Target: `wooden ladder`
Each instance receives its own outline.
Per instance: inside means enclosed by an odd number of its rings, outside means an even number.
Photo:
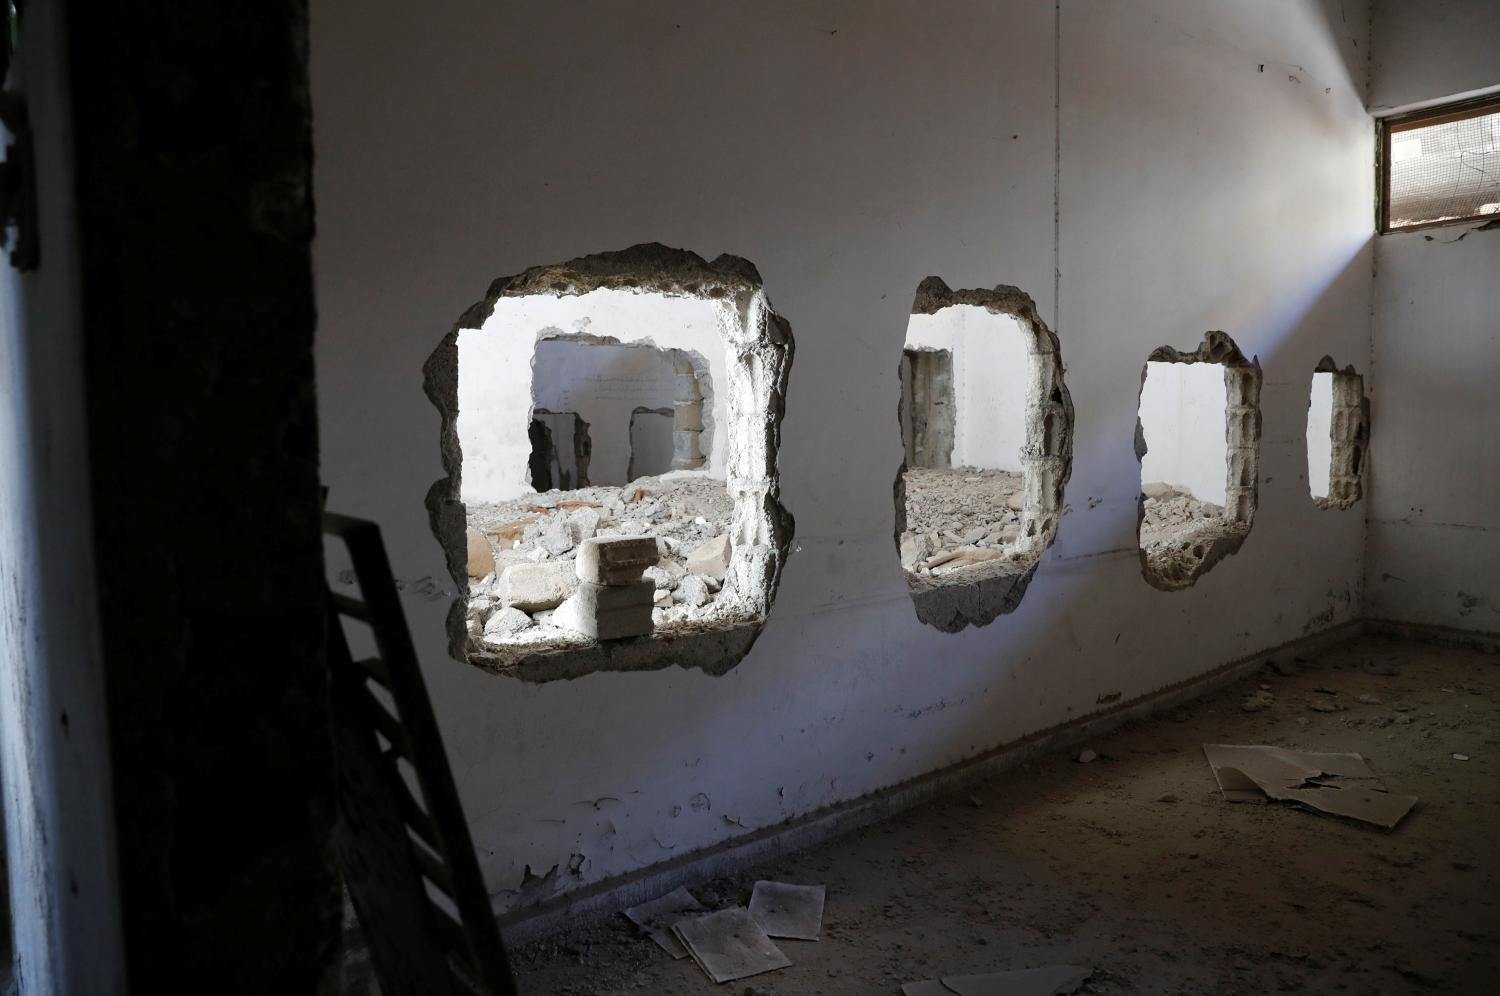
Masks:
[[[328,636],[339,784],[335,848],[384,996],[513,996],[517,993],[404,616],[379,529],[373,522],[325,512],[323,532],[345,544],[358,586],[359,598],[329,591]],[[344,624],[350,620],[368,627],[375,654],[355,660]]]

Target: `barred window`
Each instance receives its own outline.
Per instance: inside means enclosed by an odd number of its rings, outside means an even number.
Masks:
[[[1382,196],[1381,231],[1386,232],[1500,216],[1500,100],[1490,97],[1481,102],[1445,105],[1382,121]]]

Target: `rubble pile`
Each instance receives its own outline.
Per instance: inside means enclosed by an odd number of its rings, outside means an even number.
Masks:
[[[1140,527],[1140,543],[1157,575],[1169,580],[1187,580],[1194,576],[1213,546],[1213,540],[1243,533],[1249,528],[1243,524],[1227,520],[1222,506],[1198,499],[1186,490],[1162,483],[1143,484],[1144,518]]]
[[[480,647],[622,638],[681,623],[702,621],[734,610],[734,594],[723,587],[732,549],[729,533],[734,505],[723,483],[698,472],[674,472],[659,476],[639,478],[624,487],[593,487],[528,495],[504,503],[468,503],[468,629],[471,641]],[[608,544],[613,551],[601,557],[598,539],[639,536],[646,543]]]
[[[1011,549],[1022,532],[1021,516],[1024,505],[1024,476],[1019,472],[963,467],[950,469],[908,469],[905,474],[906,530],[901,534],[900,551],[902,566],[911,574],[941,576],[981,564],[1006,561],[1021,569],[1031,565],[1023,553]]]

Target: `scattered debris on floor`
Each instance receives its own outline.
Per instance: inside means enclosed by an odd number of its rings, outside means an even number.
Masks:
[[[1054,965],[1039,968],[974,975],[944,977],[940,979],[903,984],[902,996],[1056,996],[1073,993],[1092,973],[1090,968],[1076,966]]]
[[[635,617],[647,613],[656,628],[704,620],[736,611],[735,593],[722,590],[733,547],[729,538],[734,506],[724,483],[699,472],[676,472],[638,479],[623,487],[596,487],[532,494],[504,503],[468,502],[469,626],[471,640],[478,646],[565,642],[595,635],[579,631],[578,620],[592,617],[573,608],[580,588],[599,596],[590,584],[622,590],[606,593],[606,614],[618,615],[622,605],[631,617],[631,629],[640,629]],[[657,545],[650,558],[631,578],[635,581],[582,579],[576,562],[587,541],[593,538],[645,537]]]
[[[819,940],[825,900],[825,886],[806,886],[761,880],[755,883],[749,906],[750,914],[770,937],[815,941]]]
[[[1030,560],[1009,549],[1021,537],[1021,513],[1024,507],[1024,477],[1019,473],[1001,470],[962,467],[947,469],[910,468],[905,472],[906,528],[899,543],[902,565],[908,572],[941,576],[974,565],[1009,559],[1020,570],[1030,566]]]
[[[1204,745],[1204,752],[1226,801],[1262,803],[1269,799],[1294,803],[1319,811],[1393,829],[1418,801],[1416,797],[1389,793],[1360,754],[1301,752],[1270,746]]]
[[[728,982],[791,966],[791,962],[766,934],[744,907],[735,907],[677,922],[672,930],[699,967],[716,983]]]
[[[769,938],[773,937],[818,941],[821,931],[827,887],[758,880],[753,888],[748,908],[735,906],[711,912],[683,886],[657,899],[623,910],[623,914],[675,960],[690,956],[714,982],[733,981],[793,964]]]
[[[705,907],[682,886],[670,893],[654,900],[624,910],[624,915],[636,925],[674,959],[686,958],[688,953],[671,930],[680,920],[705,912]]]

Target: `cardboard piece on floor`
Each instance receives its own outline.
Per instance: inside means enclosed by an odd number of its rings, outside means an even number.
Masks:
[[[1227,802],[1264,802],[1269,799],[1296,803],[1315,810],[1393,829],[1418,801],[1416,797],[1389,793],[1362,756],[1356,753],[1299,752],[1270,746],[1204,745],[1204,752]]]
[[[826,894],[825,886],[806,886],[761,880],[755,883],[749,906],[750,914],[769,937],[818,941]]]
[[[1091,975],[1090,967],[1054,965],[1031,969],[964,976],[945,976],[939,981],[927,981],[903,984],[903,996],[1060,996],[1072,993]]]
[[[707,915],[679,921],[673,928],[676,935],[701,969],[716,983],[727,982],[790,966],[791,962],[763,931],[744,907],[721,910]]]
[[[672,927],[680,920],[703,913],[705,909],[685,888],[680,887],[667,895],[625,910],[624,915],[634,923],[674,959],[687,958],[688,953],[672,931]]]

